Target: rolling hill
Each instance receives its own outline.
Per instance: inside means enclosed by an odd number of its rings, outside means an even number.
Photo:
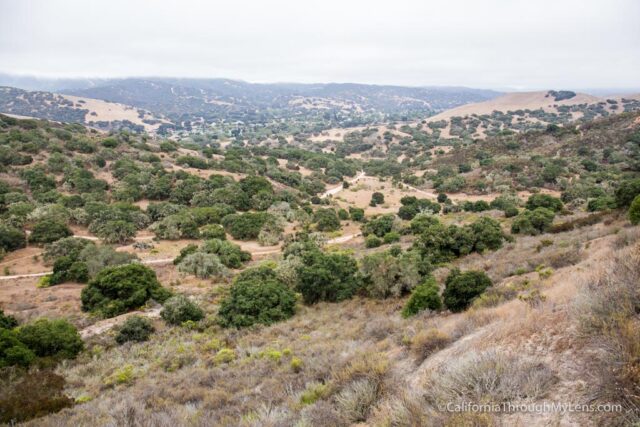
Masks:
[[[104,115],[116,122],[126,120],[138,126],[163,132],[169,128],[191,130],[194,126],[216,123],[237,123],[262,125],[282,121],[325,129],[336,126],[350,127],[392,120],[416,119],[472,102],[486,101],[501,94],[493,91],[455,87],[418,87],[384,86],[346,83],[312,84],[279,83],[261,84],[225,79],[133,78],[101,80],[40,80],[0,75],[0,85],[7,86],[0,100],[0,112],[63,121],[70,121],[87,124],[104,120],[85,117],[72,104],[69,96],[106,101],[108,105],[95,105],[93,112],[112,111]],[[139,120],[122,110],[145,110]],[[113,116],[118,109],[121,113]],[[38,89],[34,92],[24,90]]]

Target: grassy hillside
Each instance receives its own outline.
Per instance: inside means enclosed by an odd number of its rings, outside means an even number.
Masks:
[[[26,421],[32,425],[212,425],[345,425],[447,426],[470,425],[626,425],[638,422],[637,323],[636,319],[640,212],[640,113],[626,113],[591,121],[519,133],[512,132],[445,145],[428,132],[408,126],[363,127],[334,139],[317,138],[310,132],[226,135],[205,133],[178,142],[124,131],[102,133],[76,125],[0,117],[0,269],[0,371],[0,420]],[[473,403],[498,404],[534,404],[555,403],[613,405],[611,412],[462,413],[442,407]]]

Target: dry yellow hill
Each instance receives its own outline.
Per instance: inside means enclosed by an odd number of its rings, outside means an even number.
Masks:
[[[579,93],[574,97],[570,99],[559,101],[555,101],[552,96],[546,96],[548,91],[536,91],[534,92],[518,92],[508,93],[497,98],[479,103],[468,104],[452,109],[443,112],[427,119],[428,122],[451,119],[451,117],[462,116],[462,117],[473,114],[481,115],[486,114],[490,114],[494,111],[503,111],[501,112],[514,111],[520,109],[529,109],[533,110],[541,108],[546,111],[552,112],[557,110],[555,106],[563,105],[592,104],[605,100],[591,95]]]
[[[89,110],[85,117],[86,123],[106,121],[107,122],[127,120],[138,125],[144,126],[145,130],[149,132],[157,129],[159,124],[150,125],[142,120],[159,120],[148,112],[144,112],[141,118],[138,112],[138,109],[124,104],[110,102],[102,100],[68,95],[60,95],[64,98],[74,103],[75,108],[85,109]]]

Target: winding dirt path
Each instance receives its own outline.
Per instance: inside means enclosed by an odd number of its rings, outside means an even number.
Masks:
[[[5,280],[11,280],[25,278],[35,278],[44,276],[54,273],[51,271],[44,272],[25,274],[4,276],[0,276],[0,281]],[[327,241],[328,244],[337,244],[344,243],[362,235],[359,233],[350,234],[334,238]],[[174,257],[169,258],[151,259],[141,260],[140,263],[146,265],[156,265],[165,264],[173,262]],[[252,255],[259,256],[278,253],[282,252],[279,246],[278,248],[261,250],[251,250],[249,251]],[[85,236],[73,236],[75,237],[88,238]],[[93,240],[94,238],[89,239]]]
[[[344,188],[342,184],[338,186],[328,190],[321,195],[320,198],[325,198],[336,194],[343,190]],[[366,175],[364,171],[360,171],[356,176],[356,177],[346,182],[349,182],[349,184],[353,184],[357,182],[359,180],[365,177]]]

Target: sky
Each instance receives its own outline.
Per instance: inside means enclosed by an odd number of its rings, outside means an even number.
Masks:
[[[636,0],[320,0],[200,0],[0,0],[0,72],[51,77],[127,77],[134,76],[232,78],[255,82],[350,82],[420,86],[463,86],[509,90],[600,88],[640,88],[640,1]]]

